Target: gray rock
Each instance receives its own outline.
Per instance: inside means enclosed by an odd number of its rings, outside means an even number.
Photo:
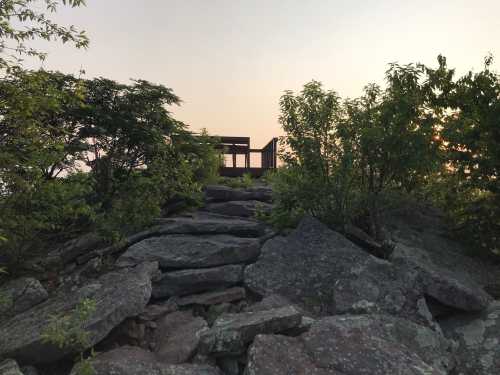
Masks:
[[[164,303],[156,304],[152,304],[147,306],[142,313],[138,316],[139,320],[146,321],[154,321],[168,314],[178,310],[178,305],[174,300],[170,299]]]
[[[246,201],[235,201],[216,203],[210,203],[205,206],[204,210],[215,213],[230,216],[251,218],[255,217],[258,211],[268,212],[272,209],[272,205],[268,203],[251,200]]]
[[[266,333],[278,333],[291,329],[300,325],[302,316],[294,307],[289,306],[276,309],[272,309],[265,311],[223,315],[216,320],[210,330],[202,334],[199,349],[201,353],[206,353],[215,356],[221,356],[236,355],[244,353],[248,344],[253,340],[256,335]]]
[[[200,317],[194,317],[190,311],[179,311],[167,315],[158,321],[158,326],[154,334],[155,352],[158,360],[164,363],[175,364],[185,363],[194,356],[202,333],[209,328],[204,319]]]
[[[25,366],[27,367],[22,367],[21,370],[23,375],[39,375],[39,373],[37,369],[35,367],[31,366]]]
[[[159,280],[154,283],[153,288],[153,296],[156,298],[161,298],[173,296],[182,296],[207,291],[215,290],[233,286],[243,280],[243,266],[239,265],[228,265],[219,267],[199,269],[191,269],[164,273]]]
[[[77,238],[66,242],[62,246],[55,250],[49,253],[48,258],[55,259],[60,259],[63,264],[66,264],[73,261],[78,257],[86,252],[90,252],[104,246],[105,242],[101,236],[95,233],[88,233]]]
[[[500,365],[500,301],[495,301],[484,311],[480,313],[465,314],[452,317],[440,322],[444,335],[458,342],[457,357],[458,364],[457,369],[457,375],[495,375],[499,373]]]
[[[313,218],[305,218],[296,230],[287,237],[276,237],[265,243],[261,251],[262,255],[255,263],[245,268],[244,284],[254,292],[262,296],[278,293],[314,316],[321,316],[344,313],[364,313],[383,312],[409,318],[415,321],[430,324],[428,317],[421,315],[417,304],[421,296],[416,284],[416,275],[402,270],[383,260],[377,258],[365,252],[341,235],[331,230]]]
[[[109,273],[73,292],[64,292],[0,324],[0,357],[7,357],[15,359],[24,364],[51,363],[67,355],[77,353],[76,348],[66,348],[62,349],[55,345],[44,341],[42,335],[51,321],[51,317],[71,314],[79,303],[86,298],[94,300],[96,304],[96,310],[84,325],[84,329],[89,333],[90,344],[93,345],[100,341],[116,326],[128,317],[135,316],[142,312],[150,298],[151,290],[151,276],[157,269],[157,264],[148,263],[132,269]]]
[[[247,312],[252,312],[268,310],[270,309],[283,307],[291,305],[291,302],[286,298],[280,295],[276,294],[272,294],[267,296],[266,296],[260,301],[249,306],[244,310]]]
[[[246,295],[245,289],[240,287],[232,287],[224,290],[199,294],[192,295],[180,298],[175,298],[175,303],[180,306],[197,305],[202,305],[206,306],[230,302],[238,301],[244,299]]]
[[[384,221],[394,242],[413,248],[417,248],[425,252],[426,262],[430,262],[441,270],[446,270],[454,276],[459,275],[459,280],[468,284],[472,282],[491,291],[500,289],[500,267],[487,262],[477,257],[467,256],[467,250],[461,242],[456,239],[457,235],[450,230],[449,220],[438,210],[420,203],[407,202],[388,212],[385,216]]]
[[[218,185],[210,185],[205,187],[204,191],[206,196],[209,201],[220,202],[234,201],[253,200],[265,202],[270,202],[272,199],[272,192],[271,188],[263,186],[253,187],[246,189],[237,189],[226,186]]]
[[[90,362],[95,371],[95,375],[176,375],[222,375],[220,371],[216,368],[211,366],[186,364],[182,365],[169,365],[158,362],[154,354],[150,352],[137,347],[124,346],[108,352],[100,354]],[[71,371],[71,375],[77,375],[77,366]]]
[[[418,274],[419,284],[425,294],[432,297],[441,303],[454,308],[466,311],[480,311],[486,308],[493,299],[485,292],[482,287],[469,277],[467,273],[452,271],[437,265],[426,251],[415,247],[411,247],[398,243],[391,257],[393,262],[409,269]]]
[[[285,375],[289,374],[322,375],[381,375],[396,374],[407,375],[412,374],[426,375],[430,374],[447,375],[453,366],[452,354],[448,351],[451,344],[439,334],[427,328],[397,317],[377,315],[365,315],[351,316],[347,315],[322,318],[314,323],[309,331],[296,338],[271,335],[262,335],[257,337],[249,350],[246,375]]]
[[[0,363],[0,375],[23,375],[16,361],[9,359],[6,360]]]
[[[0,316],[8,316],[20,313],[27,310],[36,305],[44,301],[48,298],[48,294],[44,287],[40,283],[39,281],[33,278],[23,277],[11,281],[5,284],[0,287]]]
[[[117,262],[117,266],[131,266],[146,261],[158,261],[161,268],[165,268],[169,269],[176,268],[200,268],[230,264],[235,264],[248,262],[257,258],[260,253],[260,244],[257,239],[243,238],[226,235],[201,235],[197,236],[183,235],[165,235],[165,236],[149,238],[135,244],[128,248],[120,257]]]

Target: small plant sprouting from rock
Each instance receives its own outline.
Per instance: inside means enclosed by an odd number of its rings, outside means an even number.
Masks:
[[[96,310],[96,304],[94,300],[87,298],[82,300],[70,314],[62,316],[54,315],[51,317],[50,322],[42,334],[42,339],[46,342],[56,345],[60,348],[75,348],[80,351],[80,358],[76,366],[76,374],[81,375],[94,375],[95,372],[90,361],[94,354],[93,351],[89,358],[84,358],[83,351],[91,345],[89,334],[85,329],[85,325]]]

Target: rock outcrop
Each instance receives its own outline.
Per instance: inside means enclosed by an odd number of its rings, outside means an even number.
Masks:
[[[3,317],[9,316],[23,312],[44,301],[48,298],[48,293],[38,280],[33,278],[23,277],[11,281],[0,287],[0,322]]]
[[[258,335],[250,348],[246,375],[284,375],[289,374],[354,375],[365,374],[376,375],[399,374],[415,374],[424,375],[428,374],[445,375],[453,366],[452,354],[449,350],[451,344],[439,334],[427,328],[400,318],[382,315],[363,315],[353,316],[341,316],[325,317],[313,323],[309,331],[296,338],[276,335]]]
[[[491,375],[500,373],[500,301],[494,301],[487,309],[480,313],[470,314],[464,314],[452,317],[440,322],[442,328],[445,335],[458,343],[457,356],[456,356],[458,363],[457,370],[457,374],[476,375]]]
[[[88,298],[96,301],[96,310],[84,325],[85,330],[89,333],[90,345],[94,345],[100,341],[116,326],[126,318],[140,314],[150,299],[152,274],[157,270],[157,264],[145,264],[132,269],[127,269],[106,274],[89,284],[77,290],[60,294],[0,324],[0,357],[16,359],[23,364],[50,363],[62,358],[67,354],[76,353],[74,348],[61,348],[43,339],[43,334],[53,318],[71,314],[82,300]]]

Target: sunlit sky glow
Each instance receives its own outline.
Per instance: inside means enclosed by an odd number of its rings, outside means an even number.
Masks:
[[[382,83],[387,64],[396,61],[401,63],[418,62],[434,65],[436,56],[441,53],[447,56],[449,64],[460,72],[472,69],[481,70],[484,55],[491,53],[500,60],[500,0],[435,0],[431,1],[381,0],[350,1],[325,0],[87,0],[87,7],[78,9],[61,9],[55,18],[59,22],[86,29],[91,41],[88,51],[79,51],[56,44],[38,44],[50,53],[48,60],[43,64],[44,68],[77,74],[82,67],[88,77],[102,76],[126,83],[131,78],[139,78],[166,85],[183,99],[182,107],[171,109],[177,118],[189,124],[194,131],[206,126],[211,134],[252,137],[252,147],[261,147],[272,137],[282,134],[278,122],[280,97],[285,89],[299,90],[303,84],[313,79],[322,81],[326,88],[333,89],[344,97],[360,96],[363,86],[370,82]],[[30,67],[39,67],[40,63],[30,63]]]

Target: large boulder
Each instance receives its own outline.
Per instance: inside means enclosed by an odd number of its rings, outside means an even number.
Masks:
[[[415,321],[428,324],[429,316],[423,308],[425,304],[416,285],[416,274],[402,270],[388,262],[377,258],[364,251],[341,235],[331,230],[314,218],[305,218],[296,230],[287,237],[276,237],[266,242],[261,250],[261,256],[256,262],[245,269],[244,282],[249,289],[261,296],[279,294],[315,316],[321,316],[345,313],[364,313],[383,312],[410,318]]]
[[[270,202],[272,199],[272,190],[270,187],[262,186],[258,186],[245,189],[237,189],[226,186],[218,185],[210,185],[205,187],[204,192],[208,201],[217,202],[252,200],[266,202]]]
[[[20,369],[16,361],[9,359],[2,362],[0,362],[0,375],[23,375],[23,373]]]
[[[480,313],[465,314],[452,317],[440,322],[444,334],[458,343],[457,356],[458,365],[457,370],[457,375],[495,375],[500,373],[500,301],[495,301],[484,311]]]
[[[99,342],[116,326],[128,317],[136,316],[142,312],[150,298],[152,288],[151,283],[152,276],[157,270],[159,266],[155,263],[147,263],[136,267],[106,274],[75,291],[62,292],[56,296],[0,324],[0,357],[6,357],[15,359],[24,364],[52,363],[68,354],[76,353],[76,348],[62,348],[43,340],[42,336],[54,317],[70,315],[83,299],[90,299],[96,302],[96,309],[83,327],[89,335],[89,344],[93,345]]]
[[[204,365],[195,365],[191,364],[177,365],[172,365],[164,364],[158,361],[154,353],[135,347],[124,346],[108,352],[100,354],[95,358],[90,361],[96,375],[192,375],[223,375],[217,368]],[[78,364],[71,373],[71,375],[78,375]]]
[[[457,238],[450,227],[450,222],[442,212],[425,204],[413,202],[407,202],[387,212],[384,218],[384,222],[393,242],[404,245],[413,249],[418,248],[420,253],[417,257],[421,261],[421,255],[425,256],[424,264],[429,264],[441,271],[446,270],[450,276],[467,287],[471,285],[475,290],[477,284],[489,291],[497,291],[500,299],[500,267],[477,257],[468,256],[468,250]],[[396,257],[403,256],[395,252]],[[410,260],[415,259],[413,256]]]
[[[48,298],[48,294],[44,287],[40,283],[39,281],[33,278],[23,277],[11,281],[5,284],[0,287],[0,317],[12,315],[20,313],[44,301]]]
[[[441,335],[430,329],[400,318],[384,315],[348,315],[342,316],[325,317],[313,323],[309,331],[296,338],[273,335],[263,335],[257,336],[248,353],[247,375],[282,375],[293,374],[316,375],[385,375],[389,374],[414,375],[446,375],[454,366],[449,342]]]
[[[158,261],[161,268],[171,269],[194,268],[200,268],[230,264],[244,263],[256,259],[260,253],[260,244],[257,239],[243,238],[227,235],[200,235],[196,236],[188,235],[167,235],[146,239],[131,246],[122,254],[118,260],[117,265],[122,266],[128,266],[147,261]]]
[[[243,281],[243,266],[239,265],[227,265],[223,266],[210,268],[192,269],[163,273],[159,279],[153,284],[153,296],[156,298],[162,298],[174,296],[183,296],[191,294],[220,289],[233,286]]]
[[[447,306],[466,311],[480,311],[486,308],[492,300],[492,297],[487,294],[482,287],[473,280],[464,268],[460,273],[441,266],[434,261],[430,255],[430,253],[419,248],[398,244],[392,254],[391,259],[393,262],[418,274],[419,284],[425,294]]]
[[[157,322],[157,327],[155,331],[153,340],[155,347],[155,352],[157,357],[161,362],[173,364],[178,364],[187,362],[195,353],[199,343],[200,335],[209,328],[204,319],[200,317],[194,317],[190,311],[178,311],[167,315]]]
[[[251,218],[255,217],[258,212],[261,211],[266,213],[270,211],[272,207],[272,205],[268,203],[252,200],[246,201],[236,201],[222,202],[210,203],[205,206],[204,210],[214,213],[229,216]]]
[[[200,352],[216,356],[238,355],[244,353],[248,344],[252,342],[256,335],[266,333],[276,333],[283,332],[296,327],[300,325],[302,316],[298,310],[291,306],[263,311],[234,314],[227,314],[223,315],[216,320],[210,330],[203,333],[201,337],[200,346]]]

